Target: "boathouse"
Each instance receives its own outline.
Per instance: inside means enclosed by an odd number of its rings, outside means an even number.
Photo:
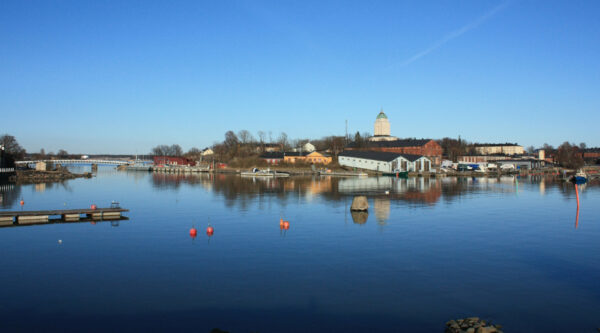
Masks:
[[[155,165],[163,165],[184,166],[195,166],[196,162],[189,159],[183,157],[167,156],[154,156],[153,159]]]
[[[338,162],[341,166],[390,173],[395,171],[424,172],[430,172],[432,163],[430,159],[421,155],[401,154],[389,152],[354,150],[346,150],[338,155]]]
[[[443,149],[435,140],[429,139],[400,139],[391,135],[389,118],[382,110],[376,118],[374,127],[375,135],[367,139],[366,142],[351,142],[344,148],[347,150],[359,150],[370,151],[391,152],[401,154],[417,155],[426,156],[433,165],[441,165]]]

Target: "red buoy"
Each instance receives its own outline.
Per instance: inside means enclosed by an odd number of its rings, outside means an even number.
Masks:
[[[289,221],[285,221],[284,220],[283,225],[284,230],[289,230],[290,225]]]
[[[22,198],[20,201],[20,205],[23,206],[25,202],[24,201]]]
[[[206,230],[206,233],[209,237],[213,235],[214,233],[214,228],[212,226],[208,226]]]
[[[197,228],[196,230],[193,226],[189,231],[190,236],[193,238],[195,238],[197,235]]]
[[[97,208],[98,207],[94,204],[93,204],[89,207],[93,210],[96,210]]]

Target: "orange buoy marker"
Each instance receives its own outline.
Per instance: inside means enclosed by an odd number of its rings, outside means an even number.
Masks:
[[[283,229],[285,230],[289,230],[290,225],[289,221],[284,221],[283,224]]]
[[[193,238],[195,238],[197,235],[197,228],[196,230],[193,226],[189,231],[190,236]]]
[[[580,204],[579,198],[578,189],[578,188],[577,184],[575,184],[576,196],[577,204],[578,209]]]
[[[283,229],[284,221],[281,217],[280,220],[280,229]]]
[[[213,235],[214,233],[214,229],[213,227],[209,225],[206,230],[206,233],[209,237]]]
[[[97,206],[94,204],[93,203],[90,207],[90,209],[95,210],[97,209]]]
[[[20,206],[23,206],[25,202],[24,201],[21,197],[20,204]]]

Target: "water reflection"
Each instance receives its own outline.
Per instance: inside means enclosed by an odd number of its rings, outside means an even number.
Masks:
[[[10,183],[0,184],[0,208],[4,209],[8,209],[12,207],[17,201],[21,195],[21,187]]]
[[[221,195],[232,205],[246,206],[248,201],[258,197],[276,197],[283,202],[294,199],[307,201],[320,200],[341,201],[349,196],[362,195],[377,198],[375,205],[379,220],[386,220],[389,213],[389,201],[403,202],[411,204],[434,205],[443,200],[449,202],[474,192],[487,192],[503,194],[517,194],[520,186],[534,186],[539,188],[541,196],[551,189],[559,190],[567,199],[574,197],[574,188],[572,184],[539,176],[522,177],[516,176],[504,176],[497,178],[469,178],[465,177],[427,178],[418,177],[405,179],[390,177],[343,178],[310,176],[283,178],[242,178],[237,175],[217,174],[173,174],[155,173],[150,176],[153,188],[160,190],[177,190],[184,186],[198,186]]]

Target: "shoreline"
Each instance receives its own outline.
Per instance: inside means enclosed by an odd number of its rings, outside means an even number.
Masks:
[[[21,185],[22,184],[52,183],[56,182],[60,182],[71,179],[82,178],[91,178],[93,174],[88,172],[80,174],[71,172],[65,169],[54,171],[48,171],[26,170],[16,170],[14,175],[10,176],[8,180],[9,182]]]

